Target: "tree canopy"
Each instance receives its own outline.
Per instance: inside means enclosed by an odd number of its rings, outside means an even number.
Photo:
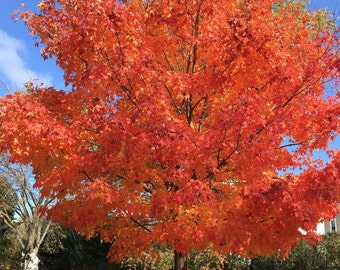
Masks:
[[[249,256],[270,254],[280,249],[283,255],[297,243],[297,237],[315,239],[316,224],[337,214],[340,189],[339,177],[340,153],[328,145],[339,133],[339,96],[337,83],[340,67],[338,30],[330,23],[319,23],[319,17],[307,10],[302,2],[267,0],[260,1],[240,0],[159,0],[103,1],[75,0],[46,0],[38,3],[39,13],[25,11],[20,14],[32,33],[40,38],[43,58],[55,57],[58,65],[64,70],[66,84],[71,85],[72,91],[57,90],[52,87],[30,87],[27,94],[16,93],[0,99],[0,151],[10,152],[13,161],[30,164],[43,195],[56,200],[55,204],[45,210],[52,216],[89,237],[100,235],[101,239],[112,243],[110,254],[113,260],[119,260],[126,255],[142,256],[145,250],[152,250],[156,246],[170,246],[180,254],[210,248],[225,254],[231,252]],[[330,162],[324,163],[313,156],[314,150],[326,150]],[[326,81],[335,82],[325,91]]]

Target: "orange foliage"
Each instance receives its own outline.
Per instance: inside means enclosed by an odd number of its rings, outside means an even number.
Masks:
[[[99,233],[103,241],[112,241],[111,257],[116,261],[128,254],[141,255],[154,244],[169,245],[182,254],[211,247],[220,252],[236,252],[246,255],[271,253],[279,249],[286,253],[295,243],[301,228],[312,236],[318,221],[335,215],[339,198],[339,153],[335,149],[328,151],[331,161],[324,166],[313,159],[313,149],[326,149],[339,130],[339,95],[324,99],[325,81],[339,76],[339,40],[332,29],[316,25],[312,14],[296,3],[275,7],[278,1],[200,0],[135,0],[131,1],[45,0],[39,4],[40,14],[25,12],[21,14],[31,32],[41,39],[43,58],[55,56],[58,64],[65,72],[65,82],[73,87],[71,92],[39,87],[26,94],[14,94],[1,99],[1,150],[10,152],[14,161],[31,164],[43,194],[57,199],[56,205],[48,211],[50,215],[90,237]],[[288,172],[297,168],[304,168],[302,173],[294,175]]]

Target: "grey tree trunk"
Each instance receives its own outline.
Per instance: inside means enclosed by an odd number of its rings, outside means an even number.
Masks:
[[[189,270],[188,265],[187,267],[186,257],[184,256],[180,253],[176,251],[175,252],[175,257],[174,255],[175,263],[174,270]]]
[[[39,261],[40,261],[37,255],[38,251],[38,250],[36,247],[35,249],[31,249],[25,254],[24,255],[24,270],[39,270]]]

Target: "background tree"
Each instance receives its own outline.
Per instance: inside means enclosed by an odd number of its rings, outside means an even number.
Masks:
[[[0,215],[5,225],[8,240],[11,240],[12,254],[8,254],[10,258],[18,254],[22,253],[22,262],[25,269],[38,269],[39,260],[37,256],[39,249],[47,234],[51,229],[52,221],[41,215],[38,211],[41,207],[45,207],[51,203],[51,199],[41,197],[39,189],[33,188],[33,177],[30,167],[19,164],[11,164],[7,155],[2,155],[0,161],[0,168],[1,182],[6,188],[1,190],[1,202]]]
[[[8,96],[0,101],[1,136],[0,141],[1,151],[10,151],[12,160],[31,165],[43,195],[56,200],[55,204],[46,210],[53,217],[89,237],[99,234],[102,240],[112,243],[109,257],[118,261],[128,254],[135,257],[143,256],[146,251],[153,252],[155,243],[164,248],[170,246],[175,250],[175,269],[186,269],[185,255],[190,251],[211,249],[224,254],[235,253],[251,256],[272,253],[279,249],[285,256],[293,245],[297,245],[297,237],[315,239],[316,224],[321,220],[331,218],[338,212],[340,152],[329,148],[329,142],[339,133],[339,95],[336,83],[325,93],[325,82],[339,77],[339,42],[336,30],[329,24],[319,24],[314,14],[305,10],[305,5],[298,1],[241,1],[237,0],[129,1],[46,0],[38,3],[39,13],[23,12],[21,16],[34,34],[41,39],[43,57],[56,57],[57,63],[65,72],[65,83],[71,85],[72,92],[58,91],[53,88],[32,88],[27,95],[17,94]],[[326,150],[330,161],[325,164],[313,156],[314,150]],[[301,235],[300,227],[307,235]]]
[[[298,245],[290,251],[288,258],[282,258],[279,253],[271,256],[263,257],[256,257],[252,259],[246,258],[237,254],[231,254],[225,255],[216,253],[209,250],[199,252],[193,251],[188,254],[188,265],[190,270],[216,269],[231,270],[295,270],[334,270],[339,268],[340,264],[340,234],[336,233],[332,233],[323,236],[322,240],[314,246],[309,245],[306,241],[300,241]],[[144,260],[140,259],[129,258],[123,265],[129,267],[126,269],[173,269],[173,262],[168,259],[174,256],[169,254],[169,251],[165,251],[161,256],[162,260],[157,262],[156,260],[151,261],[149,257]]]
[[[298,245],[290,251],[288,258],[282,258],[279,253],[265,257],[257,257],[250,259],[237,254],[230,254],[226,255],[217,253],[210,250],[202,251],[191,251],[187,256],[187,262],[190,270],[196,270],[210,269],[237,270],[303,270],[332,270],[338,269],[340,265],[340,234],[336,233],[332,233],[323,236],[321,241],[314,246],[310,245],[305,241],[300,241]],[[152,260],[149,255],[139,259],[130,257],[125,260],[122,264],[122,269],[160,269],[164,270],[169,269],[173,269],[173,261],[171,260],[173,251],[169,250],[162,250],[160,260]]]
[[[174,265],[174,261],[173,259],[174,255],[174,251],[169,248],[162,248],[158,247],[154,247],[159,250],[159,257],[155,258],[154,258],[147,252],[145,252],[143,257],[138,258],[134,257],[126,257],[121,263],[121,268],[125,270],[125,269],[144,270],[155,270],[159,269],[168,270],[173,269]]]
[[[311,270],[322,269],[326,270],[331,269],[337,269],[340,265],[340,235],[336,233],[334,233],[323,236],[323,240],[319,242],[314,246],[309,245],[306,241],[300,241],[299,245],[293,249],[291,251],[288,259],[282,259],[279,255],[267,257],[259,257],[252,260],[249,268],[245,268],[243,269],[260,270],[270,269],[277,270],[298,270],[302,269]]]
[[[109,270],[120,269],[119,265],[109,264],[107,259],[107,255],[110,245],[107,243],[100,243],[99,237],[88,240],[84,237],[79,235],[74,229],[65,229],[63,232],[64,236],[61,240],[62,245],[58,245],[59,248],[52,250],[42,248],[39,253],[41,258],[42,269],[52,270],[65,269],[105,269]]]
[[[20,259],[20,255],[11,241],[12,239],[11,231],[7,225],[6,226],[6,221],[0,213],[0,269],[19,269],[20,267],[18,263]],[[13,195],[14,193],[12,189],[13,188],[8,182],[7,178],[0,176],[0,207],[1,211],[6,211],[6,216],[10,217],[10,218],[14,219],[14,213],[13,209],[15,208],[15,198]],[[9,205],[12,207],[7,207]]]

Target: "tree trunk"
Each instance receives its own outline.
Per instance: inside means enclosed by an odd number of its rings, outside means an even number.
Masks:
[[[39,259],[37,255],[38,251],[38,249],[29,249],[24,256],[24,270],[39,270]]]
[[[187,266],[186,257],[184,256],[180,253],[176,251],[175,252],[175,257],[174,255],[175,263],[174,270],[189,270],[189,268]]]

